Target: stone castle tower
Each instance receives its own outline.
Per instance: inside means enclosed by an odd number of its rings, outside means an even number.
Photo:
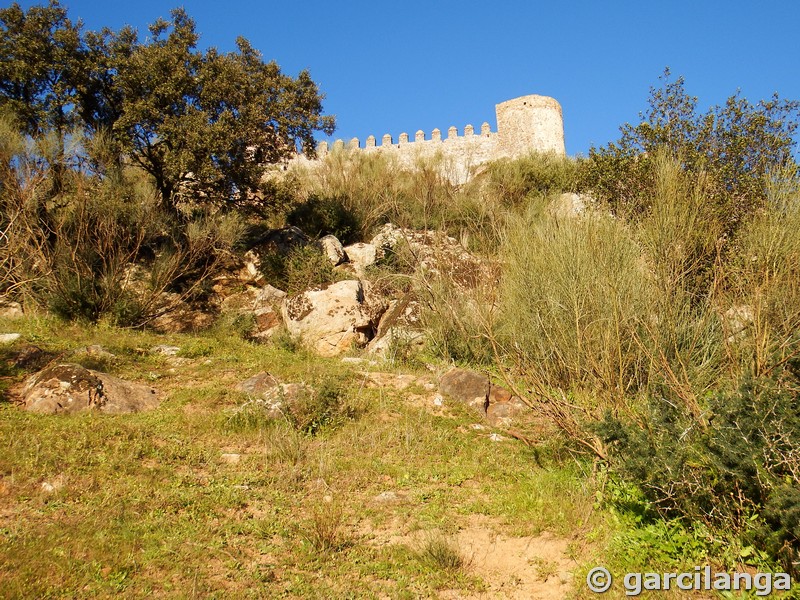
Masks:
[[[460,136],[456,127],[450,127],[444,140],[440,129],[434,129],[427,140],[422,129],[416,132],[412,141],[407,133],[401,133],[396,143],[390,134],[384,134],[378,146],[374,136],[369,136],[363,147],[357,137],[346,142],[338,139],[333,145],[334,150],[344,148],[366,152],[385,152],[398,159],[401,165],[411,167],[419,159],[439,157],[444,174],[455,183],[464,183],[472,176],[480,165],[496,159],[521,157],[532,152],[553,152],[564,156],[565,148],[562,111],[559,103],[553,98],[536,95],[529,95],[506,101],[496,106],[497,131],[492,132],[489,123],[483,123],[478,134],[471,125],[466,125]],[[318,158],[323,158],[330,151],[327,142],[321,142],[317,148]],[[298,162],[314,163],[301,157]]]

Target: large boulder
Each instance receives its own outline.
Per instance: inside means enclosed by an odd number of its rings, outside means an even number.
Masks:
[[[489,404],[489,393],[491,385],[489,378],[486,374],[459,368],[453,368],[442,376],[440,380],[440,392],[445,395],[472,408],[485,415]]]
[[[356,280],[346,280],[307,291],[285,300],[282,307],[282,315],[289,333],[294,337],[300,339],[305,346],[323,356],[335,356],[345,352],[354,346],[363,347],[371,336],[373,324],[365,305],[364,289],[361,282]]]
[[[367,352],[384,357],[392,348],[403,347],[408,349],[423,347],[425,340],[425,333],[422,327],[421,318],[421,306],[417,295],[412,291],[408,291],[400,298],[389,301],[379,321],[375,337],[368,343]]]
[[[77,364],[63,363],[48,367],[28,379],[20,393],[25,409],[34,412],[53,414],[62,413],[75,413],[93,409],[105,413],[115,414],[132,413],[156,408],[160,402],[158,391],[147,385],[124,380],[105,373],[87,369]]]
[[[348,262],[357,276],[363,277],[365,272],[366,268],[374,264],[377,259],[377,249],[373,244],[367,243],[356,243],[343,248],[348,260]]]

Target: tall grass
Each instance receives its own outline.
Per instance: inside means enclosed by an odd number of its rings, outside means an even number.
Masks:
[[[749,371],[757,376],[771,373],[800,353],[800,256],[800,192],[797,188],[776,186],[770,195],[767,207],[744,227],[735,243],[731,258],[725,270],[723,291],[719,298],[720,310],[726,313],[728,327],[726,345],[733,371]]]
[[[389,154],[337,149],[326,156],[320,164],[295,170],[300,204],[309,202],[317,206],[327,206],[327,212],[334,214],[338,205],[355,223],[356,238],[368,239],[372,232],[387,221],[406,228],[443,230],[460,239],[470,248],[486,253],[493,253],[497,248],[506,224],[506,217],[534,197],[577,189],[577,163],[569,158],[535,154],[521,159],[504,161],[488,165],[466,185],[456,185],[450,175],[452,167],[442,155],[417,160],[410,167]],[[333,233],[337,225],[332,221],[327,227],[314,227],[316,233]]]
[[[526,214],[512,219],[503,247],[502,317],[498,333],[518,369],[545,385],[565,390],[588,389],[616,407],[625,399],[652,390],[655,385],[666,385],[678,392],[678,396],[697,411],[699,397],[712,386],[719,372],[722,343],[721,329],[712,305],[721,228],[704,203],[702,182],[688,181],[676,162],[661,156],[647,213],[630,220],[599,209],[580,216],[562,216],[544,209],[543,202],[531,204]]]

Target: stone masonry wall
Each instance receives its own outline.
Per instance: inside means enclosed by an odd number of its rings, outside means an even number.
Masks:
[[[492,132],[489,123],[483,123],[479,132],[474,131],[473,125],[467,125],[460,136],[456,127],[450,127],[445,138],[439,129],[434,129],[429,138],[420,130],[415,133],[412,141],[406,133],[401,133],[396,143],[390,134],[383,135],[378,146],[375,136],[369,136],[363,146],[357,137],[347,142],[338,139],[333,145],[333,151],[345,147],[366,152],[388,152],[398,160],[401,165],[411,167],[419,159],[440,156],[442,172],[454,183],[465,183],[479,165],[495,159],[520,157],[533,151],[565,154],[562,111],[558,102],[552,98],[535,95],[529,95],[504,102],[496,106],[497,132]],[[317,148],[317,159],[323,159],[331,150],[326,142],[321,142]],[[307,164],[315,162],[299,156],[298,161]]]

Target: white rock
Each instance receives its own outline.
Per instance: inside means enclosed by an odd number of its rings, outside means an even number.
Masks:
[[[160,354],[166,356],[176,356],[179,351],[180,351],[180,347],[176,346],[164,345],[157,345],[150,349],[151,353],[156,354]]]
[[[343,247],[340,241],[333,235],[326,235],[317,242],[317,244],[334,266],[341,264],[346,261],[346,255]]]
[[[343,249],[346,254],[350,263],[353,267],[355,271],[359,276],[363,276],[365,268],[372,265],[376,262],[377,256],[377,249],[373,244],[365,243],[357,243],[348,246]]]
[[[300,339],[304,345],[323,356],[334,356],[342,354],[354,346],[364,346],[368,340],[366,332],[371,328],[370,319],[363,306],[364,294],[361,282],[354,280],[347,280],[332,284],[324,288],[309,290],[299,295],[285,300],[282,307],[282,316],[289,332],[293,336]]]
[[[24,315],[21,304],[17,302],[10,301],[0,297],[0,317],[10,319],[15,319],[23,317]]]
[[[5,345],[13,343],[21,337],[21,334],[17,333],[10,333],[6,334],[0,334],[0,345]]]

